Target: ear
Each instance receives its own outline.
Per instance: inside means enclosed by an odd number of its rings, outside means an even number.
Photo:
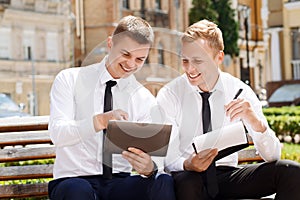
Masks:
[[[111,49],[113,44],[112,38],[110,35],[107,39],[107,45],[108,49]]]
[[[220,65],[220,63],[221,65],[224,59],[224,52],[222,51],[220,51],[217,55],[218,64]]]

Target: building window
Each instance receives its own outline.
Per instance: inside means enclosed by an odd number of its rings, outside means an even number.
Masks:
[[[161,0],[155,0],[155,9],[157,10],[161,10],[162,8],[161,4]]]
[[[128,9],[130,9],[130,5],[129,0],[123,0],[122,3],[123,8]]]
[[[162,44],[160,42],[158,45],[158,63],[162,65],[160,66],[164,66],[164,53],[163,49],[164,49]]]
[[[299,28],[295,28],[291,30],[292,34],[292,59],[295,60],[300,60],[300,26]]]
[[[57,33],[52,32],[48,32],[47,34],[46,41],[46,56],[48,61],[57,61],[58,59],[58,37]]]
[[[34,31],[32,30],[25,30],[24,29],[22,38],[23,42],[23,59],[27,60],[31,59],[35,59],[34,50]]]
[[[4,58],[6,59],[10,58],[10,29],[6,28],[0,28],[0,58]]]

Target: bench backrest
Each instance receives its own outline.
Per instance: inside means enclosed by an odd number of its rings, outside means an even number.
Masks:
[[[6,118],[0,119],[0,182],[15,180],[23,180],[43,178],[52,178],[52,164],[38,164],[17,166],[14,162],[23,161],[28,161],[32,162],[45,159],[55,158],[55,150],[54,146],[51,142],[48,130],[48,124],[49,116],[37,116],[39,117]],[[18,198],[42,196],[48,196],[47,187],[48,183],[44,183],[27,184],[8,184],[10,185],[2,184],[0,187],[0,198]]]

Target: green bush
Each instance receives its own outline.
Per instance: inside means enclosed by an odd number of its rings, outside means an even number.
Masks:
[[[264,115],[267,116],[280,116],[284,115],[291,116],[300,116],[300,106],[285,106],[281,107],[271,107],[263,108]]]
[[[266,116],[268,122],[271,128],[279,135],[289,135],[293,137],[297,134],[300,134],[300,116]]]
[[[278,138],[282,141],[286,136],[290,136],[294,141],[295,142],[299,142],[294,140],[296,134],[300,134],[300,106],[292,106],[290,107],[274,107],[264,108],[263,111],[270,126],[275,132]]]

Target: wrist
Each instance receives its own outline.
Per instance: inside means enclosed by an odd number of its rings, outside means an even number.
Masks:
[[[184,159],[183,165],[183,169],[186,171],[190,171],[189,165],[189,161],[187,158],[185,161]]]
[[[265,132],[267,128],[262,121],[258,120],[257,121],[254,125],[253,127],[252,125],[252,128],[254,131],[264,133]]]
[[[158,172],[158,168],[155,162],[153,161],[152,160],[153,164],[153,168],[152,171],[148,174],[140,175],[145,178],[155,177]]]
[[[107,112],[105,113],[99,114],[94,116],[93,119],[94,127],[97,132],[99,131],[107,128],[108,121],[112,118],[111,112]]]

